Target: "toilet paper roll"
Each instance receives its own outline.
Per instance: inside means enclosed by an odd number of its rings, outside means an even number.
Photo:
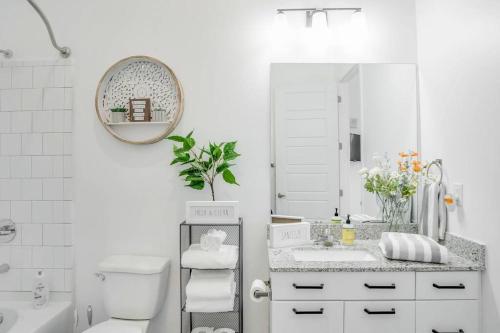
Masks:
[[[254,293],[257,291],[260,292],[268,292],[269,290],[267,286],[264,281],[260,280],[261,279],[257,279],[253,281],[250,290],[250,299],[255,302],[259,303],[263,301],[263,298],[256,298]]]

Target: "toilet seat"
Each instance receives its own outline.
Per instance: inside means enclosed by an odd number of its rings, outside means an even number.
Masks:
[[[96,325],[84,331],[84,333],[146,333],[149,325],[149,320],[130,320],[112,319],[111,319]]]

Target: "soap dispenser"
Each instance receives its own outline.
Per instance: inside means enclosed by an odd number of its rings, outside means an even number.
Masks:
[[[335,208],[335,212],[333,217],[331,219],[331,223],[334,224],[340,224],[342,223],[342,219],[339,215],[338,210],[338,208]]]
[[[356,232],[355,228],[353,224],[351,224],[350,215],[347,215],[347,219],[345,223],[343,224],[342,229],[342,244],[345,245],[353,245],[356,236]]]
[[[37,271],[34,279],[32,288],[33,306],[35,309],[39,309],[45,306],[49,301],[49,293],[48,282],[44,273],[42,270]]]

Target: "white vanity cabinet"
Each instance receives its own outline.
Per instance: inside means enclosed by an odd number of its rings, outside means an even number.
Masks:
[[[459,333],[479,333],[480,272],[468,272],[271,272],[272,297],[271,304],[271,333]]]

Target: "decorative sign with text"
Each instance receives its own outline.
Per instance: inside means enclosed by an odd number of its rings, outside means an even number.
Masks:
[[[310,224],[307,222],[299,222],[301,223],[277,224],[270,224],[270,233],[269,237],[270,241],[270,247],[275,248],[294,246],[305,245],[310,243]]]
[[[238,223],[239,217],[239,201],[188,201],[186,204],[186,222],[193,224],[229,224]]]

